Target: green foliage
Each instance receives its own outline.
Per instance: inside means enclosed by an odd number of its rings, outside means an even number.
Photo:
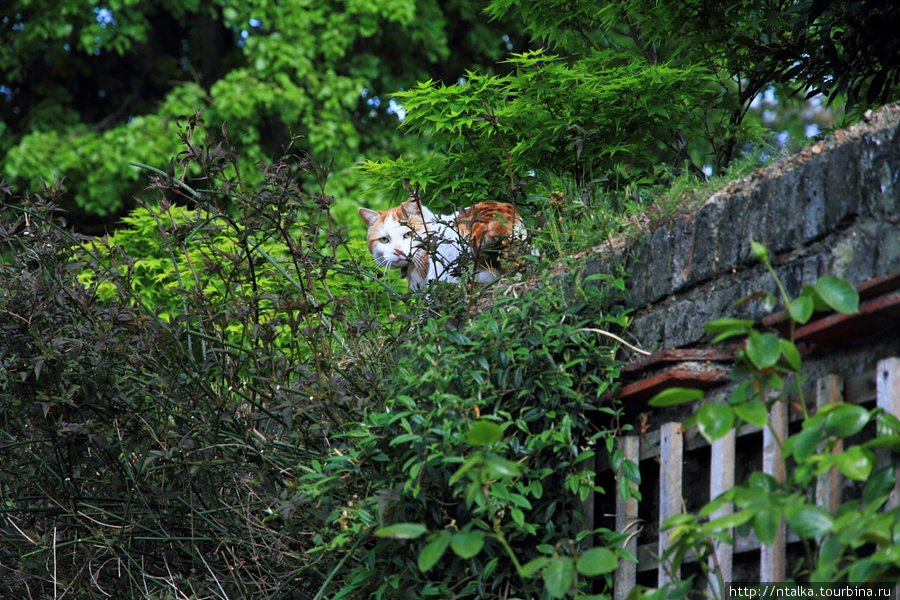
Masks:
[[[685,424],[696,423],[701,434],[711,443],[744,422],[760,427],[769,427],[769,408],[776,402],[791,402],[805,414],[799,431],[777,441],[785,459],[793,464],[783,482],[761,472],[753,472],[748,478],[705,505],[695,514],[680,514],[667,521],[671,544],[665,555],[677,569],[689,551],[694,552],[705,569],[709,558],[715,553],[714,542],[733,543],[732,528],[740,535],[753,534],[763,543],[772,544],[781,521],[803,542],[808,556],[787,576],[815,582],[848,582],[895,581],[900,574],[900,562],[895,551],[899,540],[893,533],[900,522],[900,508],[884,508],[896,480],[893,466],[876,469],[875,449],[882,448],[900,452],[900,419],[879,409],[841,402],[822,407],[813,415],[808,415],[804,398],[801,356],[793,340],[793,327],[808,321],[814,309],[852,313],[858,310],[858,294],[848,282],[828,275],[819,279],[815,286],[806,286],[798,298],[790,300],[770,264],[766,247],[751,241],[753,254],[774,276],[791,326],[789,338],[757,330],[753,321],[724,318],[708,323],[706,331],[717,334],[717,341],[743,336],[747,342],[737,353],[733,377],[737,384],[727,404],[705,403]],[[835,470],[848,479],[865,483],[861,499],[842,502],[834,514],[814,502],[817,479]],[[698,394],[691,390],[670,390],[651,399],[651,406],[666,406],[698,400]],[[860,443],[852,438],[870,423],[876,423],[878,438]],[[715,511],[731,502],[735,512],[710,519]],[[722,576],[712,569],[706,574],[712,579]],[[866,544],[877,544],[879,549],[872,551]],[[675,588],[658,592],[678,593]],[[774,307],[776,300],[769,297],[768,303]]]
[[[521,35],[505,21],[484,23],[476,3],[468,1],[396,0],[389,3],[367,0],[339,3],[218,1],[213,3],[155,0],[138,4],[120,0],[110,2],[13,0],[6,8],[0,31],[0,69],[4,74],[0,106],[0,171],[18,193],[39,191],[41,179],[65,180],[64,206],[83,219],[123,213],[143,187],[143,176],[127,165],[134,161],[162,168],[174,153],[175,117],[201,109],[216,123],[225,122],[241,133],[240,151],[249,164],[280,156],[296,134],[303,149],[338,165],[334,191],[358,192],[359,187],[348,168],[362,157],[403,150],[409,145],[396,131],[397,122],[385,95],[429,77],[453,81],[467,69],[484,64],[488,69],[507,52],[506,44],[521,43]]]
[[[254,187],[240,177],[240,163],[226,139],[195,142],[191,136],[178,167],[202,172],[207,188],[196,191],[167,173],[154,173],[151,181],[160,201],[135,212],[125,229],[104,243],[68,233],[50,202],[61,190],[47,187],[44,199],[25,199],[7,206],[0,234],[5,250],[0,267],[0,500],[4,513],[0,544],[6,571],[0,583],[0,594],[47,598],[70,590],[79,597],[281,597],[288,588],[301,595],[317,588],[325,578],[303,553],[310,524],[300,519],[286,523],[271,514],[284,490],[283,478],[297,466],[327,457],[330,436],[350,423],[390,364],[381,348],[409,326],[408,321],[392,321],[384,314],[398,296],[356,264],[342,229],[332,225],[324,189],[327,172],[306,157],[263,166],[260,184]],[[201,130],[197,116],[187,121],[189,132]],[[193,210],[171,202],[194,202]]]
[[[586,287],[585,304],[571,302],[558,285],[546,280],[524,303],[512,298],[499,298],[460,327],[452,316],[435,317],[422,325],[414,342],[399,348],[395,376],[380,389],[384,400],[349,432],[336,438],[332,457],[301,468],[288,503],[298,515],[322,515],[311,556],[333,563],[350,551],[352,559],[336,567],[332,584],[325,592],[335,598],[428,596],[490,598],[533,595],[558,599],[574,591],[577,597],[591,597],[590,577],[598,577],[598,592],[610,583],[605,578],[621,555],[614,532],[597,530],[594,550],[583,552],[579,542],[592,533],[582,530],[581,504],[591,492],[610,493],[595,487],[585,461],[599,451],[613,450],[618,411],[598,405],[618,374],[612,348],[583,328],[587,319],[607,327],[622,327],[625,317],[618,299],[624,282],[609,277],[604,288]],[[584,312],[588,305],[609,307],[601,315]],[[364,553],[353,551],[362,541]]]
[[[378,179],[401,185],[404,180],[435,195],[444,193],[472,198],[504,197],[515,200],[518,193],[527,189],[528,174],[536,169],[552,173],[614,173],[628,165],[655,180],[655,166],[650,161],[690,112],[705,104],[707,91],[715,82],[698,69],[675,69],[659,65],[649,66],[636,63],[621,51],[605,50],[573,62],[538,51],[513,56],[507,62],[515,72],[501,77],[468,72],[465,81],[451,86],[428,81],[411,90],[395,94],[407,113],[402,126],[412,133],[428,138],[443,152],[424,164],[400,160],[363,163],[362,168]],[[623,170],[621,178],[630,178]]]

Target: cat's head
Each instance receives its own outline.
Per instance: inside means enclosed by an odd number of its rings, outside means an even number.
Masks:
[[[425,222],[434,216],[418,202],[411,198],[400,205],[386,210],[374,210],[360,207],[359,214],[368,226],[367,239],[368,247],[375,261],[380,267],[407,271],[411,264],[421,269],[420,263],[428,260],[427,252],[419,252],[425,234]]]

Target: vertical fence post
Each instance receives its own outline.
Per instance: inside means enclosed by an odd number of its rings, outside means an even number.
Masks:
[[[663,529],[662,523],[670,517],[680,513],[683,501],[682,488],[683,442],[681,423],[671,422],[663,425],[660,430],[660,444],[659,521],[660,527],[658,545],[659,564],[658,569],[658,587],[680,579],[680,570],[672,569],[668,561],[663,561],[663,556],[669,545],[669,533]]]
[[[769,414],[769,425],[763,429],[763,453],[762,460],[764,472],[770,475],[778,481],[783,482],[785,478],[785,468],[780,445],[786,439],[788,430],[788,411],[786,402],[776,401]],[[773,544],[763,544],[760,551],[760,582],[780,582],[785,580],[786,540],[786,530],[784,520],[780,519]]]
[[[840,473],[836,468],[832,468],[817,478],[816,491],[816,505],[833,514],[840,504],[841,494],[841,482]],[[830,405],[842,402],[843,379],[836,375],[827,375],[817,380],[816,387],[816,406],[818,411]],[[833,449],[833,453],[840,453],[843,449],[843,440],[838,440]]]
[[[882,409],[887,413],[900,417],[900,358],[893,357],[878,361],[876,368],[876,391],[877,407]],[[890,509],[900,505],[900,480],[897,480],[897,462],[888,449],[883,449],[878,452],[879,468],[893,464],[895,471],[895,484],[885,508]]]
[[[732,428],[726,435],[713,442],[711,449],[710,476],[710,501],[734,487],[735,473],[735,453],[736,433]],[[711,598],[727,598],[723,584],[732,580],[733,552],[733,545],[716,540],[713,544],[714,555],[710,559],[710,578],[708,582],[708,590]],[[729,503],[710,514],[710,520],[733,513],[733,505]]]
[[[638,522],[638,502],[636,498],[630,496],[625,502],[617,487],[616,494],[616,531],[628,535],[622,548],[637,558],[638,540],[637,536]],[[624,600],[636,584],[637,565],[629,560],[620,560],[616,571],[614,589],[614,600]],[[622,436],[620,440],[624,460],[630,460],[639,466],[640,462],[640,436]],[[635,484],[626,480],[621,469],[617,475],[617,486],[627,485],[632,488],[637,488]]]
[[[878,361],[876,368],[876,397],[877,407],[882,409],[887,413],[900,417],[900,358],[893,357]],[[898,461],[888,449],[880,449],[877,456],[880,469],[892,464],[895,474],[895,483],[884,510],[889,510],[900,505],[900,483],[897,479],[898,471]],[[900,586],[895,586],[893,597],[900,598]]]

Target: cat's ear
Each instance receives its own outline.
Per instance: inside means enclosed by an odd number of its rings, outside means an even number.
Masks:
[[[380,217],[380,215],[377,211],[370,209],[361,207],[359,210],[360,217],[365,221],[368,226],[372,226]]]
[[[410,196],[401,206],[404,214],[408,216],[411,215],[422,216],[420,208],[421,206],[420,201],[417,200],[415,196]]]

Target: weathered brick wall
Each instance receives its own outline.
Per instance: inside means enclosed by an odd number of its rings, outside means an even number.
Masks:
[[[832,274],[856,283],[900,270],[900,105],[892,105],[869,114],[866,121],[839,132],[715,193],[697,210],[658,227],[617,252],[601,246],[590,255],[583,274],[611,271],[611,264],[624,263],[630,274],[630,289],[637,316],[628,332],[643,348],[651,350],[697,346],[704,341],[703,324],[721,316],[756,318],[763,316],[762,302],[749,302],[736,308],[733,302],[756,291],[776,292],[774,282],[762,266],[750,256],[750,238],[767,245],[778,273],[792,296],[798,295],[805,284],[813,284],[821,275]]]

